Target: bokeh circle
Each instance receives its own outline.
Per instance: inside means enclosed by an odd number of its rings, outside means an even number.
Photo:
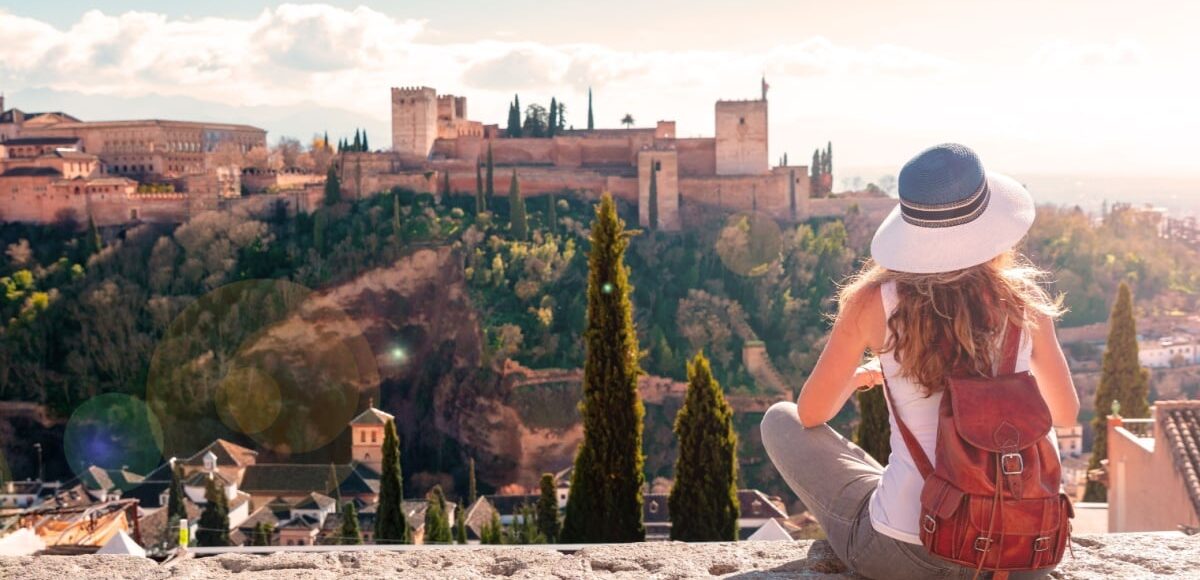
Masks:
[[[717,253],[725,267],[736,274],[752,277],[761,276],[769,270],[770,266],[779,260],[782,247],[782,233],[776,221],[768,215],[756,212],[741,212],[731,215],[723,224],[715,243]]]
[[[108,478],[115,487],[124,491],[137,483],[111,472],[125,470],[141,476],[148,473],[161,463],[162,456],[159,442],[163,436],[158,419],[141,399],[127,395],[111,393],[89,398],[73,412],[64,430],[63,445],[68,465],[74,474],[89,482],[97,476],[88,470],[93,467],[106,471],[101,477]]]

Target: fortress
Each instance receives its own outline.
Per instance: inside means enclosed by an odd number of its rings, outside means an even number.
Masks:
[[[658,121],[654,127],[615,129],[566,129],[550,137],[511,137],[499,126],[469,119],[466,96],[440,95],[431,87],[391,88],[392,152],[347,153],[340,158],[343,183],[353,195],[366,195],[396,187],[441,194],[467,194],[476,191],[476,165],[485,162],[490,147],[494,161],[496,190],[504,192],[510,170],[518,172],[523,196],[569,192],[595,197],[606,191],[639,207],[639,225],[648,226],[651,173],[655,172],[660,229],[670,231],[684,228],[688,206],[705,206],[734,211],[759,211],[783,221],[800,221],[812,216],[841,216],[852,204],[879,219],[896,203],[888,198],[813,198],[810,193],[809,168],[805,165],[769,165],[768,89],[764,80],[760,98],[748,100],[720,100],[715,103],[715,133],[714,137],[678,138],[675,121]]]

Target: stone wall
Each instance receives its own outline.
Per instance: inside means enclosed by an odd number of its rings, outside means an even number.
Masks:
[[[438,122],[437,115],[438,107],[436,90],[426,87],[411,87],[397,88],[393,87],[391,91],[392,107],[392,147],[394,151],[421,157],[428,157],[438,136]]]
[[[766,100],[754,100],[750,101],[717,101],[716,106],[715,144],[716,162],[716,174],[721,175],[740,175],[763,174],[768,172],[768,108]]]

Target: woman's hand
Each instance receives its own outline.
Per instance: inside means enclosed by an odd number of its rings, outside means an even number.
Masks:
[[[884,378],[881,371],[878,358],[874,358],[866,363],[857,367],[852,378],[852,384],[858,391],[866,391],[878,385],[882,384]]]

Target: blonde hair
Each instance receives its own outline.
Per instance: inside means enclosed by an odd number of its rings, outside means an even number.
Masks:
[[[927,396],[945,388],[948,377],[955,375],[990,376],[998,346],[1009,319],[1029,329],[1036,325],[1036,312],[1052,319],[1064,314],[1061,295],[1054,298],[1039,284],[1048,274],[1011,250],[983,264],[956,271],[931,274],[915,274],[887,270],[869,260],[842,288],[839,294],[839,310],[852,299],[889,281],[895,282],[898,298],[896,308],[888,317],[887,326],[890,332],[881,352],[891,352],[900,366],[900,374],[922,386]]]

